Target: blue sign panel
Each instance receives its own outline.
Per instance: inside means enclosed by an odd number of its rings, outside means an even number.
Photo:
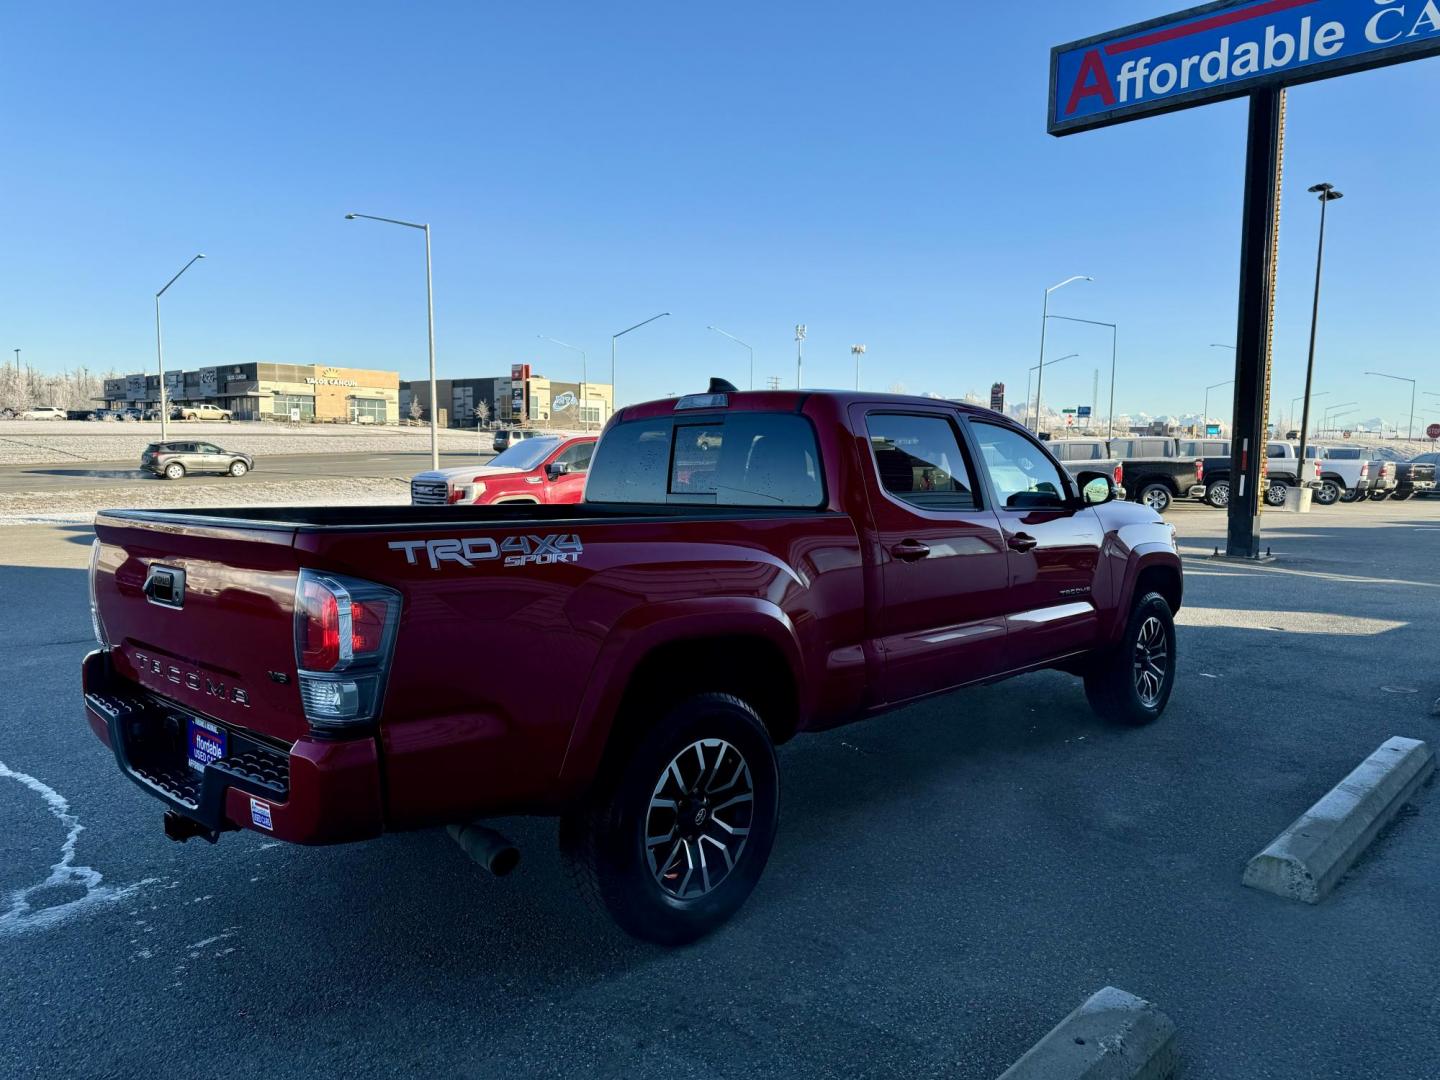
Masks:
[[[1246,94],[1262,86],[1295,84],[1440,53],[1440,0],[1225,0],[1053,49],[1052,53],[1049,132],[1062,135]]]
[[[1092,413],[1092,406],[1078,406],[1077,416],[1082,419],[1091,417]]]

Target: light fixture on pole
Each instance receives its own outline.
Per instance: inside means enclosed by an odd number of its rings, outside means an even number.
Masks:
[[[165,381],[161,321],[160,298],[194,263],[206,257],[203,253],[195,256],[178,272],[155,295],[156,335],[157,341],[157,361],[159,382],[158,387],[158,402],[161,425],[161,442],[166,441],[168,437],[168,408]]]
[[[1342,403],[1328,407],[1322,411],[1322,423],[1318,434],[1323,438],[1330,422],[1333,418],[1331,414],[1338,410],[1345,409],[1352,406],[1358,406],[1359,402],[1351,402],[1347,403]]]
[[[1290,430],[1295,430],[1294,423],[1294,413],[1295,405],[1305,399],[1303,394],[1293,399],[1290,408],[1288,417]],[[1312,400],[1321,396],[1327,396],[1333,392],[1326,391],[1311,395]]]
[[[346,220],[364,219],[403,226],[423,231],[425,243],[427,301],[427,319],[429,350],[429,384],[431,449],[432,469],[439,469],[438,433],[438,411],[434,332],[432,271],[430,225],[358,213],[345,214]]]
[[[1338,424],[1339,418],[1358,412],[1358,408],[1350,408],[1337,412],[1333,413],[1329,416],[1328,421],[1333,426],[1329,429],[1331,437],[1341,430]],[[1383,435],[1383,421],[1382,423],[1382,437]]]
[[[1217,388],[1228,385],[1233,385],[1235,381],[1232,379],[1217,383],[1207,387],[1206,392],[1204,412],[1202,416],[1202,425],[1206,430],[1201,434],[1208,434],[1208,426],[1209,417],[1208,402],[1210,391]]]
[[[588,422],[585,416],[587,397],[587,388],[588,356],[586,350],[542,334],[537,334],[537,339],[547,341],[572,351],[580,353],[582,365],[582,375],[580,385],[579,419],[581,423],[582,430],[588,430]]]
[[[734,335],[714,325],[710,325],[706,328],[715,332],[746,348],[749,353],[749,387],[752,391],[755,387],[754,376],[754,351],[751,346]]]
[[[1418,387],[1417,380],[1409,378],[1371,371],[1364,373],[1368,376],[1380,377],[1410,383],[1412,387],[1412,395],[1409,425],[1407,429],[1407,442],[1414,439],[1414,422],[1417,391]]]
[[[20,358],[21,348],[15,348],[14,350],[15,356],[15,369],[18,377],[20,370]]]
[[[617,333],[612,335],[611,364],[611,377],[612,411],[618,404],[618,395],[616,385],[616,356],[618,339],[644,326],[661,318],[669,316],[670,312],[664,312],[645,320]]]
[[[1036,388],[1036,406],[1035,410],[1036,426],[1032,429],[1038,431],[1041,403],[1043,392],[1043,374],[1045,363],[1044,357],[1048,324],[1048,301],[1051,294],[1068,285],[1078,281],[1093,282],[1094,278],[1084,275],[1075,275],[1045,290],[1042,312],[1042,336],[1038,369],[1039,375]],[[1028,393],[1027,395],[1027,410],[1028,408]]]
[[[1028,426],[1029,418],[1029,413],[1030,391],[1034,373],[1040,370],[1040,365],[1032,365],[1027,372],[1027,393],[1026,398],[1027,408],[1026,421]],[[1069,354],[1048,362],[1043,366],[1050,367],[1070,359],[1077,358],[1080,354]]]
[[[1329,203],[1343,198],[1343,194],[1328,183],[1321,183],[1308,188],[1309,192],[1317,195],[1321,208],[1314,294],[1305,386],[1305,394],[1300,432],[1299,460],[1303,463],[1305,459],[1308,434],[1320,297],[1322,276],[1327,209]]]
[[[855,362],[855,389],[858,391],[860,387],[860,367],[861,357],[865,355],[867,351],[867,346],[863,344],[856,344],[851,346],[851,352]]]
[[[1114,397],[1115,393],[1116,367],[1116,361],[1118,350],[1118,327],[1114,323],[1063,316],[1053,315],[1046,315],[1047,319],[1057,320],[1106,327],[1112,331],[1112,361],[1110,381],[1110,391],[1109,414],[1107,421],[1107,438],[1113,438]],[[1027,393],[1027,408],[1028,406],[1028,391]]]
[[[807,326],[803,324],[797,324],[795,328],[795,340],[797,344],[797,389],[801,389],[803,374],[803,345],[808,332]]]

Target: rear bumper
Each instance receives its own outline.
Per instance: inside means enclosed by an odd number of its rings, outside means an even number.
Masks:
[[[1208,487],[1204,484],[1195,484],[1188,489],[1187,494],[1190,499],[1202,499],[1205,495]]]
[[[225,757],[206,765],[202,774],[185,762],[184,720],[195,715],[116,675],[103,649],[86,656],[82,667],[86,717],[93,732],[113,751],[120,771],[171,811],[194,821],[212,834],[246,828],[299,844],[327,844],[369,839],[383,832],[383,806],[377,746],[373,738],[337,741],[302,738],[286,749],[235,728],[226,728],[229,748]]]

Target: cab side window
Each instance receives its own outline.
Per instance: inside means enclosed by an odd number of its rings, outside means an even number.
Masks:
[[[953,424],[945,417],[932,415],[872,414],[867,418],[869,440],[880,483],[889,494],[900,500],[927,510],[972,509],[977,507],[974,484]]]
[[[588,472],[595,446],[595,442],[586,442],[571,447],[562,452],[552,464],[566,464],[570,475],[582,474]]]
[[[979,446],[981,457],[1000,506],[1014,509],[1063,508],[1066,504],[1067,485],[1057,468],[1034,442],[1017,432],[990,423],[972,422],[971,429]]]

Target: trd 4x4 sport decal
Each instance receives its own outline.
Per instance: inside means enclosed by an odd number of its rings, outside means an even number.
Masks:
[[[489,537],[455,538],[389,542],[388,547],[392,550],[404,552],[409,565],[417,565],[424,558],[432,570],[439,570],[442,563],[452,563],[469,568],[480,562],[502,559],[505,567],[577,563],[584,548],[577,534],[511,535],[499,541]]]

